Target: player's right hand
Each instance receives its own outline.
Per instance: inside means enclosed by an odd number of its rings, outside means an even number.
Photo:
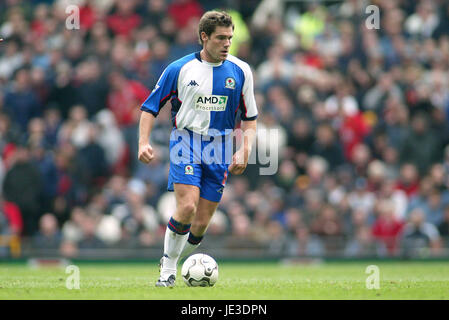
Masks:
[[[153,158],[154,158],[153,149],[151,145],[149,144],[145,144],[143,145],[139,145],[138,158],[140,161],[146,164],[150,163]]]

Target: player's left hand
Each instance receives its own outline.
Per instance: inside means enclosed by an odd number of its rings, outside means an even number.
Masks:
[[[235,175],[239,175],[243,173],[247,166],[248,158],[248,152],[244,152],[244,150],[240,149],[233,155],[232,162],[228,168],[228,169],[230,173]]]

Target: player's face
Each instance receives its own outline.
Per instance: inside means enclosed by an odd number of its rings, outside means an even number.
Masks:
[[[226,60],[231,44],[231,40],[233,36],[233,31],[232,26],[229,27],[217,26],[214,32],[208,37],[204,33],[203,42],[203,47],[212,61],[210,62],[218,62]]]

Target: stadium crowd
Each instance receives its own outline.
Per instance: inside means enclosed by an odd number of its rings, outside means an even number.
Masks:
[[[257,146],[277,146],[279,154],[278,171],[273,175],[259,175],[260,164],[250,164],[243,176],[230,176],[221,202],[207,235],[230,236],[241,244],[250,241],[265,245],[269,252],[295,256],[305,255],[394,256],[420,248],[433,255],[442,254],[449,245],[449,6],[447,1],[377,0],[314,1],[252,0],[221,1],[199,0],[29,0],[4,0],[0,5],[0,79],[0,235],[19,235],[34,247],[59,249],[63,256],[75,256],[85,248],[125,247],[142,248],[160,245],[167,221],[174,208],[174,195],[166,191],[168,168],[168,144],[171,127],[169,102],[158,117],[151,137],[157,156],[148,166],[137,161],[137,135],[140,105],[147,97],[165,67],[172,61],[199,49],[196,30],[200,16],[206,10],[220,8],[229,10],[236,26],[231,53],[248,62],[254,71],[256,99],[259,111],[258,128],[277,129],[278,136],[258,136]],[[379,28],[368,28],[366,8],[370,3],[379,6]],[[80,7],[80,29],[69,29],[71,13],[65,10],[70,3]]]

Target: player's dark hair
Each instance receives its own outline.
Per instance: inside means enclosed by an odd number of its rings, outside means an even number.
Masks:
[[[218,11],[212,10],[214,11],[208,11],[204,13],[199,22],[199,28],[198,32],[199,38],[199,42],[202,46],[203,42],[201,38],[201,32],[205,32],[207,36],[210,36],[215,30],[217,26],[230,27],[231,25],[234,31],[234,25],[232,21],[232,17],[228,13],[224,11]]]

